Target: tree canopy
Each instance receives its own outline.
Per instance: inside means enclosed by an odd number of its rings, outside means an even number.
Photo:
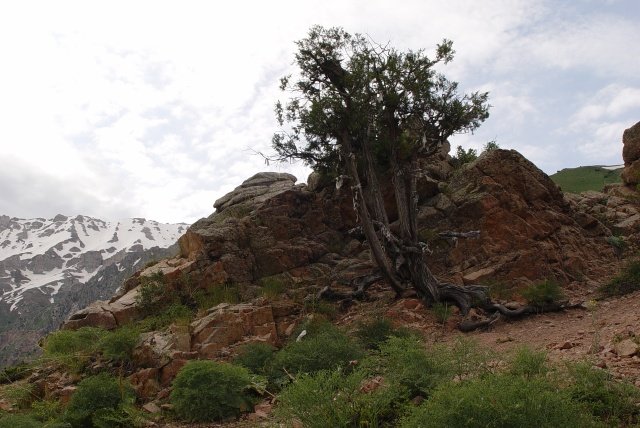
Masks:
[[[473,131],[489,116],[488,93],[459,94],[457,83],[449,80],[438,70],[440,64],[448,64],[454,57],[453,43],[447,39],[438,44],[431,58],[423,50],[402,52],[388,45],[382,45],[361,34],[350,34],[340,28],[325,28],[316,26],[311,28],[307,37],[297,42],[296,62],[299,74],[282,78],[281,87],[291,95],[287,102],[276,104],[276,116],[283,130],[273,136],[273,146],[279,160],[300,159],[317,171],[348,181],[353,191],[354,203],[362,228],[382,275],[399,295],[410,285],[426,300],[437,301],[443,298],[453,300],[465,311],[482,288],[466,289],[437,281],[426,266],[427,247],[418,237],[416,183],[421,174],[420,161],[437,153],[451,135]],[[382,177],[391,178],[398,216],[391,228],[378,183]]]

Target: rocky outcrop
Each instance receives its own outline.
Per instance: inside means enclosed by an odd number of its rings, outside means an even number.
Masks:
[[[596,217],[582,212],[575,212],[558,187],[541,171],[517,152],[504,150],[487,151],[476,161],[464,167],[456,173],[444,192],[429,200],[421,209],[423,232],[429,237],[440,261],[433,269],[457,282],[474,283],[490,280],[507,281],[515,285],[552,277],[564,283],[580,279],[599,276],[614,259],[614,253],[604,242],[610,232]],[[444,228],[461,231],[480,230],[479,238],[444,242],[435,234]]]
[[[255,204],[263,202],[272,197],[280,193],[293,187],[298,178],[288,173],[266,172],[260,172],[245,181],[233,191],[215,201],[214,206],[218,213],[234,205],[245,204]]]
[[[640,121],[633,126],[625,130],[623,134],[623,158],[625,166],[621,174],[622,179],[625,184],[634,186],[640,184]]]

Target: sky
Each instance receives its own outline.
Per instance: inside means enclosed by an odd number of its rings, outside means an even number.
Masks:
[[[273,110],[276,100],[288,97],[278,89],[280,77],[294,72],[295,41],[304,38],[311,25],[339,26],[403,50],[425,49],[428,53],[444,38],[453,40],[457,58],[441,70],[464,91],[490,91],[491,116],[475,133],[452,137],[451,146],[479,149],[488,141],[495,141],[503,148],[518,150],[549,175],[568,166],[622,164],[622,131],[640,120],[640,7],[638,0],[451,0],[445,1],[419,0],[225,1],[27,1],[0,3],[0,214],[25,218],[83,214],[111,220],[139,216],[163,222],[192,222],[213,212],[213,202],[259,170],[291,172],[303,183],[310,171],[301,164],[267,165],[255,152],[270,153],[271,137],[278,129]]]

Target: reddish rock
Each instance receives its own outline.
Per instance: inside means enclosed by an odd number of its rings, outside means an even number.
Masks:
[[[189,360],[183,359],[174,359],[160,369],[160,384],[164,387],[169,386],[179,371]]]
[[[635,161],[640,159],[640,122],[639,122],[624,131],[622,140],[623,142],[623,150],[622,154],[625,165],[629,165]]]
[[[155,397],[160,390],[161,389],[158,380],[159,369],[155,368],[147,368],[138,371],[129,377],[129,379],[138,397],[145,400]]]

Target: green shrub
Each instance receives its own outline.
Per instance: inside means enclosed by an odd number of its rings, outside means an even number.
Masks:
[[[286,288],[286,284],[277,276],[269,276],[261,279],[261,294],[269,298],[273,298],[277,297],[281,295],[285,292]]]
[[[64,419],[74,427],[96,426],[101,427],[128,427],[132,425],[125,410],[125,406],[130,406],[134,400],[133,392],[129,385],[107,373],[100,374],[86,378],[80,382],[67,407]]]
[[[34,394],[34,385],[26,382],[16,382],[16,383],[5,385],[0,389],[0,397],[3,397],[7,399],[16,407],[20,409],[25,409],[29,407],[33,401],[37,398]]]
[[[239,302],[242,300],[240,290],[237,285],[230,282],[225,282],[225,283],[214,286],[204,290],[198,290],[194,293],[193,297],[199,310],[206,310],[215,306],[221,303],[229,303],[234,304]]]
[[[359,325],[355,333],[360,342],[365,349],[375,350],[379,348],[380,344],[384,343],[388,339],[393,336],[400,337],[407,337],[410,333],[404,329],[396,329],[390,320],[385,318],[377,318],[373,320]]]
[[[333,370],[337,368],[346,368],[350,361],[359,360],[363,354],[361,347],[339,329],[327,322],[314,322],[307,324],[306,330],[307,334],[300,340],[295,340],[289,343],[276,354],[273,361],[270,375],[271,381],[279,385],[287,381],[289,375],[317,372],[323,370]]]
[[[632,385],[616,381],[604,370],[596,369],[585,363],[581,363],[570,366],[570,373],[573,381],[568,390],[573,399],[586,404],[592,414],[604,420],[613,425],[626,426],[637,424],[639,419],[640,410],[636,404],[640,398],[640,391]]]
[[[537,307],[542,308],[548,305],[559,301],[564,298],[560,285],[556,282],[551,280],[547,280],[530,286],[521,292],[521,295],[527,300],[528,304]]]
[[[41,400],[31,403],[31,409],[32,415],[38,420],[44,422],[54,422],[58,420],[62,415],[63,409],[62,405],[60,401],[46,400]]]
[[[523,347],[518,349],[510,365],[510,374],[523,376],[528,379],[545,374],[549,371],[546,362],[547,357],[545,352],[535,351],[527,347]]]
[[[443,367],[437,364],[432,357],[428,355],[424,346],[417,337],[392,337],[379,346],[379,353],[363,361],[363,366],[372,374],[381,374],[390,385],[394,385],[404,390],[406,398],[410,398],[420,395],[424,397],[428,396],[431,390],[446,376],[447,372]]]
[[[148,314],[153,312],[158,307],[165,296],[166,288],[165,279],[162,272],[157,272],[150,276],[140,277],[140,284],[138,289],[138,293],[135,298],[136,303],[142,312]]]
[[[450,344],[433,346],[426,352],[438,376],[437,380],[443,381],[446,379],[469,379],[494,373],[496,370],[496,354],[489,349],[480,346],[475,342],[466,338],[459,338]]]
[[[32,366],[23,363],[3,368],[0,372],[0,385],[6,383],[12,383],[19,380],[23,379],[30,375],[33,371]]]
[[[268,369],[275,355],[275,348],[270,344],[262,342],[257,342],[248,344],[242,347],[234,360],[234,363],[244,367],[256,374],[263,375],[267,374]]]
[[[628,263],[619,274],[608,283],[599,288],[599,292],[605,297],[617,296],[630,293],[640,289],[640,260],[635,260]]]
[[[252,405],[252,398],[248,391],[251,384],[251,378],[246,368],[226,363],[219,363],[212,361],[190,361],[180,370],[173,383],[173,389],[171,395],[171,402],[178,417],[188,422],[221,420],[231,416],[239,416],[241,412],[249,410]]]
[[[431,398],[405,418],[400,426],[406,428],[431,426],[436,427],[530,427],[534,428],[549,427],[580,427],[597,426],[595,421],[579,403],[573,402],[567,394],[557,390],[545,381],[541,379],[528,380],[521,376],[501,375],[493,375],[462,382],[451,382],[442,385],[435,390]]]
[[[0,428],[42,428],[42,423],[36,420],[29,415],[10,414],[0,417]]]
[[[278,395],[278,405],[275,410],[276,415],[283,421],[299,420],[303,426],[311,428],[338,427],[370,427],[383,426],[394,421],[401,403],[397,402],[397,394],[387,386],[383,385],[369,392],[362,392],[361,387],[367,380],[363,372],[356,371],[346,376],[342,370],[334,370],[302,375],[284,389],[282,393]]]
[[[155,315],[149,316],[138,322],[137,325],[141,331],[145,332],[157,330],[160,330],[174,323],[182,325],[188,325],[191,321],[193,317],[193,310],[186,306],[180,303],[173,303],[159,312]]]
[[[123,327],[108,333],[103,337],[102,337],[98,345],[98,348],[102,353],[105,358],[118,362],[127,362],[131,361],[133,351],[138,341],[140,333],[137,329],[130,327]]]
[[[477,150],[470,148],[466,150],[461,146],[457,146],[455,156],[452,157],[451,161],[454,167],[455,168],[459,168],[464,165],[468,163],[472,162],[476,160],[478,156],[477,154]]]
[[[105,329],[93,327],[83,327],[77,330],[61,330],[51,333],[46,339],[44,343],[44,355],[53,358],[57,357],[81,354],[86,355],[90,355],[96,351],[97,345],[100,341],[107,333]]]

